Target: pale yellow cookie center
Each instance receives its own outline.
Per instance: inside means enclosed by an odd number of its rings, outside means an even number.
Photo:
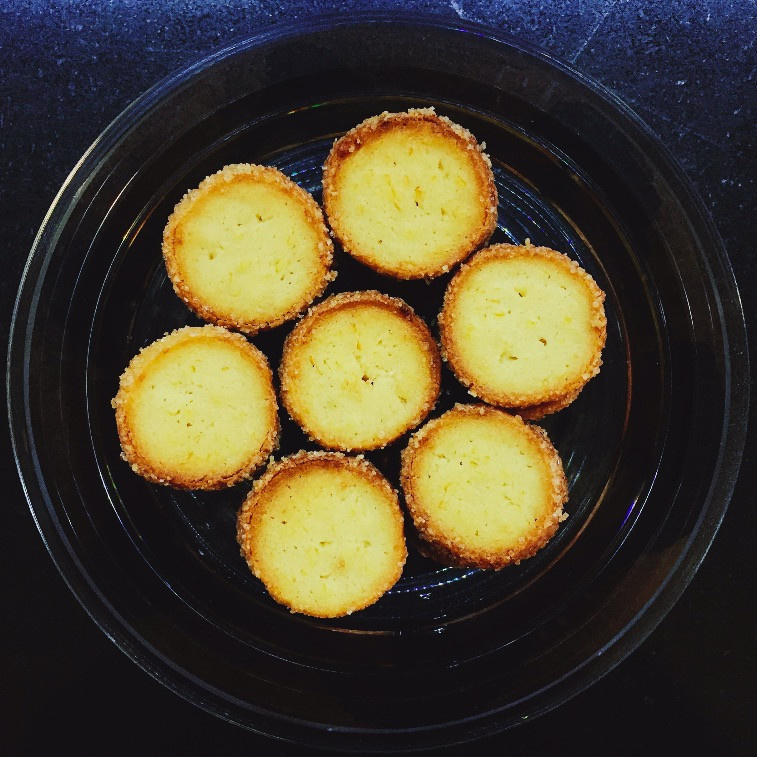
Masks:
[[[197,338],[175,346],[154,358],[129,390],[126,409],[130,434],[135,447],[147,457],[154,468],[176,471],[189,478],[234,473],[259,451],[271,431],[273,399],[269,378],[263,370],[232,345],[213,339]]]
[[[445,315],[452,348],[465,372],[493,391],[528,394],[549,391],[575,381],[575,377],[588,368],[596,350],[596,333],[592,323],[592,295],[583,281],[559,266],[529,258],[506,260],[491,260],[466,272]]]
[[[340,167],[336,182],[339,192],[333,213],[340,216],[342,224],[356,242],[355,252],[370,251],[371,257],[392,268],[423,268],[443,263],[451,252],[462,246],[468,236],[478,232],[485,219],[488,197],[482,197],[481,182],[473,162],[473,153],[454,140],[421,125],[403,130],[397,129],[372,139],[346,158]]]
[[[285,371],[292,376],[289,386],[288,402],[304,420],[308,428],[328,442],[339,439],[356,448],[363,448],[375,438],[390,439],[403,432],[424,406],[435,399],[436,385],[426,344],[414,325],[382,307],[367,304],[341,308],[319,316],[303,343],[294,347],[285,364]]]
[[[404,553],[401,520],[397,517],[396,504],[389,500],[386,491],[357,472],[342,468],[331,469],[304,465],[295,475],[283,475],[272,481],[260,495],[250,549],[261,578],[288,604],[298,610],[323,615],[341,613],[345,606],[361,606],[388,588],[396,579]]]
[[[551,512],[551,474],[540,450],[519,426],[484,416],[457,416],[432,431],[415,452],[413,462],[413,496],[431,533],[444,534],[446,541],[458,542],[471,551],[493,552],[519,546],[519,539],[525,539],[542,525]]]
[[[322,281],[325,269],[320,257],[319,245],[322,241],[300,202],[277,185],[237,180],[214,187],[213,191],[198,198],[177,226],[175,237],[178,242],[176,254],[181,275],[196,297],[209,305],[217,314],[252,321],[272,320],[301,304]]]

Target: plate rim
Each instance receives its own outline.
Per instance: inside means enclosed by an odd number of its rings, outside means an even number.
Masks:
[[[750,368],[744,309],[729,257],[713,220],[680,164],[657,135],[617,94],[570,64],[511,35],[481,23],[411,12],[330,13],[278,24],[237,39],[163,77],[123,109],[97,136],[63,181],[41,223],[23,269],[11,319],[6,366],[6,400],[12,449],[18,475],[33,519],[52,561],[73,595],[96,624],[119,649],[156,680],[186,700],[223,719],[272,738],[302,742],[234,719],[218,704],[185,683],[197,679],[140,638],[135,639],[126,631],[129,627],[91,579],[68,542],[47,501],[37,502],[29,489],[40,484],[41,472],[33,455],[31,464],[22,462],[23,435],[30,424],[27,364],[22,358],[29,351],[29,322],[21,319],[26,297],[35,302],[56,238],[45,239],[54,218],[65,219],[99,163],[116,142],[164,97],[181,90],[212,66],[245,50],[337,27],[394,24],[431,28],[444,32],[476,35],[543,61],[593,91],[631,122],[654,146],[656,162],[672,172],[675,193],[698,217],[692,218],[709,244],[705,252],[714,252],[724,277],[716,288],[716,302],[722,324],[723,354],[733,355],[733,347],[740,348],[740,361],[734,366],[727,360],[724,377],[726,414],[713,473],[696,522],[679,557],[653,595],[621,630],[567,675],[551,684],[546,702],[534,710],[533,718],[563,703],[596,682],[631,654],[656,628],[684,592],[707,553],[725,515],[735,489],[745,445],[748,421]],[[479,716],[437,725],[388,730],[326,725],[265,711],[260,713],[263,719],[291,728],[295,725],[311,734],[318,731],[331,748],[341,748],[327,739],[328,733],[393,736],[421,732],[444,732],[454,725],[467,722],[490,723],[504,707]],[[41,522],[46,514],[59,542],[54,545]],[[68,560],[67,572],[73,567],[83,583],[76,587],[62,565]],[[20,364],[24,367],[23,382],[12,379],[13,368]],[[724,319],[723,303],[726,298],[737,318]],[[588,666],[593,666],[598,674],[575,677]],[[710,258],[701,257],[710,277],[714,279]],[[462,743],[476,736],[466,735],[443,743]],[[85,172],[84,182],[74,191],[74,182]],[[637,621],[643,615],[646,621],[641,630]],[[619,638],[627,640],[623,649],[618,649]],[[19,431],[17,418],[23,418],[23,431]],[[33,265],[41,266],[32,281]],[[571,682],[569,693],[560,693]]]

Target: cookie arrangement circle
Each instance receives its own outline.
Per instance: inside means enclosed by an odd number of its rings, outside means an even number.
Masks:
[[[340,617],[373,605],[400,579],[407,555],[403,514],[397,492],[373,463],[343,453],[379,450],[410,435],[402,451],[390,446],[384,455],[400,457],[399,485],[423,554],[445,565],[496,570],[528,558],[545,546],[565,518],[568,487],[560,456],[543,429],[529,422],[568,407],[599,369],[606,337],[605,294],[577,263],[556,250],[530,245],[495,244],[483,250],[497,223],[497,193],[489,158],[469,131],[428,108],[372,116],[336,140],[323,167],[323,204],[332,233],[344,251],[375,272],[393,279],[430,279],[452,272],[438,315],[441,350],[426,322],[403,300],[375,290],[341,292],[313,305],[334,278],[333,245],[321,210],[311,195],[275,168],[250,164],[228,165],[185,194],[169,218],[163,234],[162,254],[175,292],[197,315],[214,325],[182,328],[145,347],[124,370],[113,403],[123,458],[146,480],[185,489],[219,489],[251,477],[277,447],[280,429],[276,391],[266,356],[245,338],[301,317],[287,334],[278,368],[280,399],[291,418],[322,451],[305,451],[274,461],[256,481],[237,514],[237,538],[243,559],[274,600],[295,612],[318,617]],[[442,358],[468,393],[486,404],[461,404],[429,420],[440,394]]]

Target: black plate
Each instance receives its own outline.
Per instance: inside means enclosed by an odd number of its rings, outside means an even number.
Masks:
[[[403,19],[341,20],[275,30],[233,45],[156,86],[122,114],[86,153],[58,195],[39,233],[19,292],[9,356],[9,412],[18,465],[41,535],[67,583],[102,629],[143,668],[187,699],[235,723],[285,739],[340,748],[409,748],[461,741],[510,726],[557,705],[601,676],[640,643],[680,595],[707,550],[727,506],[743,448],[748,376],[743,320],[735,282],[720,242],[679,170],[644,125],[612,95],[565,66],[473,26],[458,28]],[[234,536],[235,513],[249,485],[218,493],[182,493],[145,483],[120,460],[111,400],[121,371],[138,349],[167,331],[196,320],[172,293],[159,252],[166,217],[185,190],[229,162],[275,164],[319,198],[320,168],[334,137],[376,112],[433,105],[488,144],[500,196],[499,226],[492,241],[530,241],[562,250],[581,262],[607,293],[608,339],[602,371],[571,407],[544,422],[563,458],[570,483],[569,520],[537,557],[499,572],[442,569],[412,550],[402,581],[374,607],[337,622],[292,615],[269,598],[240,558]],[[433,327],[448,276],[431,282],[399,282],[375,275],[338,251],[339,277],[328,293],[372,287],[407,299]],[[276,364],[289,325],[253,339]],[[447,371],[437,414],[468,397]],[[395,483],[400,443],[370,457]],[[281,454],[314,447],[285,419]]]

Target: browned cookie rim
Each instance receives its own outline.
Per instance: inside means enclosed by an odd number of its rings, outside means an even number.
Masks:
[[[401,576],[407,557],[407,548],[404,537],[404,520],[400,506],[398,493],[376,467],[359,455],[351,456],[332,451],[300,451],[271,464],[256,482],[237,513],[237,538],[242,556],[253,574],[262,581],[272,598],[292,611],[314,617],[343,617],[373,604],[390,589],[394,586]],[[251,544],[257,505],[262,492],[277,478],[296,475],[305,466],[312,465],[333,469],[346,470],[357,473],[371,484],[379,488],[385,495],[403,546],[401,557],[392,574],[388,576],[386,586],[369,595],[367,600],[357,605],[347,607],[340,614],[326,613],[321,614],[295,607],[293,603],[273,587],[262,574],[259,565],[255,560]]]
[[[166,334],[143,348],[133,357],[120,377],[118,392],[110,403],[114,409],[118,434],[122,450],[121,456],[137,474],[152,482],[186,490],[214,490],[226,488],[250,477],[263,463],[278,446],[280,429],[277,400],[273,386],[273,375],[265,355],[241,335],[213,325],[198,327],[183,327]],[[143,379],[153,361],[178,345],[192,339],[209,337],[227,342],[236,348],[255,364],[256,368],[266,375],[269,392],[267,410],[269,430],[260,447],[236,471],[220,476],[209,475],[193,478],[155,465],[134,441],[129,418],[128,400],[131,387]],[[157,351],[158,345],[165,348]]]
[[[381,448],[400,437],[423,421],[433,409],[439,396],[441,385],[441,357],[438,345],[426,324],[404,300],[384,294],[375,290],[361,290],[333,295],[311,308],[296,325],[285,340],[279,371],[281,400],[290,417],[297,423],[311,440],[327,448],[345,451],[366,451]],[[426,356],[426,366],[432,379],[432,390],[426,399],[398,433],[378,437],[369,445],[356,446],[323,433],[305,418],[296,405],[296,375],[291,365],[292,357],[300,348],[305,347],[313,330],[321,317],[335,311],[361,305],[370,305],[382,308],[398,316],[413,327]]]
[[[346,252],[367,266],[385,275],[401,279],[433,278],[447,272],[454,266],[488,241],[496,227],[498,197],[489,157],[484,151],[485,145],[479,143],[468,130],[444,116],[437,115],[434,108],[415,108],[404,112],[392,113],[386,111],[378,115],[370,117],[351,129],[334,143],[324,165],[323,180],[323,205],[332,231]],[[345,160],[366,142],[387,131],[409,124],[429,124],[437,131],[452,139],[471,156],[481,193],[481,200],[484,205],[484,220],[478,232],[471,235],[438,266],[409,268],[391,267],[376,259],[373,253],[362,249],[343,221],[336,207],[339,191],[338,187],[339,171]]]
[[[167,272],[176,293],[192,311],[205,320],[220,326],[240,331],[251,336],[262,330],[273,328],[294,318],[319,296],[336,276],[336,272],[331,270],[333,259],[333,245],[321,208],[309,193],[276,168],[254,164],[230,164],[203,179],[196,188],[188,190],[173,210],[163,231],[162,250]],[[322,269],[317,279],[313,277],[312,285],[295,304],[279,315],[262,320],[246,320],[233,314],[220,312],[202,299],[185,279],[178,254],[177,233],[182,220],[198,200],[222,184],[243,181],[252,179],[282,189],[303,209],[308,223],[318,234],[317,250]]]
[[[450,410],[429,422],[413,434],[407,446],[402,452],[400,478],[406,504],[421,541],[421,551],[428,556],[446,565],[487,569],[499,569],[531,557],[544,547],[556,532],[559,525],[568,516],[562,509],[568,498],[568,487],[561,459],[545,431],[538,426],[526,423],[518,416],[483,404],[471,405],[457,404]],[[476,416],[481,417],[486,415],[516,423],[523,429],[529,441],[536,446],[546,462],[549,471],[551,487],[551,501],[547,503],[548,515],[527,538],[510,548],[493,552],[484,552],[468,547],[460,541],[452,539],[434,524],[433,515],[417,495],[414,484],[415,480],[414,466],[418,454],[439,428],[460,416]]]
[[[445,292],[442,308],[438,317],[443,358],[461,383],[468,388],[470,394],[492,405],[517,411],[522,407],[529,418],[536,419],[567,406],[575,399],[588,381],[599,373],[602,362],[601,356],[607,339],[607,321],[604,306],[605,294],[596,283],[593,277],[568,256],[549,248],[529,245],[495,244],[483,249],[462,265],[450,282]],[[532,393],[502,392],[484,383],[468,367],[464,358],[460,355],[454,334],[456,320],[451,314],[456,299],[471,273],[491,261],[517,258],[537,258],[549,260],[580,280],[591,295],[591,327],[595,335],[594,350],[587,364],[570,380],[552,390]]]
[[[512,412],[516,413],[524,420],[533,421],[537,421],[549,415],[564,409],[573,403],[577,398],[584,386],[582,386],[550,401],[534,405],[515,408],[511,408]]]

